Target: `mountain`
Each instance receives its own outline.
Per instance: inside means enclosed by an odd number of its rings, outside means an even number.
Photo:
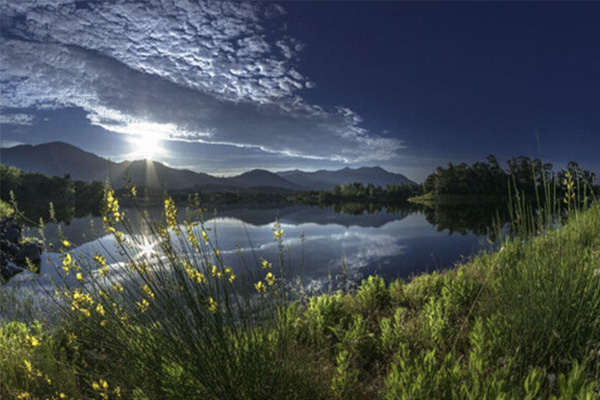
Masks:
[[[240,187],[275,187],[293,190],[297,190],[301,189],[298,185],[293,183],[286,179],[274,173],[265,170],[257,169],[249,171],[241,174],[241,175],[228,178],[224,178],[224,180],[233,186]]]
[[[25,171],[30,171],[42,173],[51,176],[63,176],[69,173],[73,179],[86,181],[99,180],[103,180],[108,176],[106,173],[115,163],[71,145],[63,142],[52,142],[38,145],[21,145],[10,148],[4,148],[0,149],[0,161],[5,165],[13,166]]]
[[[168,167],[156,161],[144,160],[138,160],[134,161],[126,161],[115,164],[109,172],[111,184],[115,187],[121,187],[125,181],[127,174],[136,186],[166,189],[185,189],[193,187],[208,185],[217,185],[221,184],[220,179],[207,174],[194,172],[189,170],[181,170]]]
[[[14,166],[25,171],[37,172],[52,176],[62,176],[69,174],[73,179],[87,181],[104,181],[108,179],[115,188],[124,187],[126,174],[130,177],[132,183],[139,187],[144,187],[175,190],[192,188],[205,191],[224,191],[241,190],[282,191],[331,189],[336,184],[359,182],[365,184],[371,183],[380,186],[395,183],[414,183],[403,175],[391,173],[379,167],[367,167],[355,169],[347,168],[336,171],[321,170],[314,172],[306,172],[297,170],[274,173],[260,169],[255,169],[233,177],[217,177],[188,170],[174,169],[156,161],[144,160],[114,162],[61,141],[36,145],[21,145],[14,147],[0,149],[0,160],[2,164]]]
[[[262,170],[254,170],[235,177],[221,178],[188,170],[174,169],[156,161],[144,160],[113,162],[69,144],[61,142],[54,142],[37,145],[21,145],[14,147],[0,149],[0,160],[2,164],[14,166],[25,171],[37,172],[52,176],[62,176],[69,174],[73,179],[87,181],[104,181],[108,179],[115,188],[124,187],[126,174],[135,186],[144,187],[175,190],[193,188],[212,191],[231,190],[238,188],[263,190],[273,188],[284,190],[298,190],[296,185],[273,173]]]
[[[157,162],[147,160],[127,161],[118,163],[108,160],[69,144],[61,142],[52,142],[38,145],[21,145],[10,148],[4,148],[0,150],[0,160],[2,164],[14,166],[22,170],[42,173],[51,176],[62,176],[69,174],[74,180],[93,181],[104,181],[108,178],[114,188],[121,188],[125,183],[125,177],[128,172],[132,182],[135,186],[171,189],[183,189],[198,185],[213,184],[219,183],[219,179],[206,174],[198,173],[192,171],[174,169]]]
[[[416,183],[401,174],[392,173],[380,167],[363,167],[355,169],[347,167],[336,171],[322,170],[311,172],[296,170],[278,172],[278,175],[295,184],[305,189],[317,190],[318,189],[331,189],[335,184],[361,183],[365,185],[370,183],[375,185],[384,187],[389,184],[399,183],[412,184]]]

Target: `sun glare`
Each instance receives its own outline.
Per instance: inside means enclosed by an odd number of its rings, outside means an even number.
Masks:
[[[162,143],[163,139],[169,137],[170,130],[175,129],[169,124],[141,123],[137,123],[133,124],[130,124],[128,128],[132,132],[129,140],[132,146],[132,153],[129,155],[134,158],[153,159],[163,154],[164,152],[164,148]]]
[[[161,152],[161,140],[159,137],[148,135],[141,135],[130,138],[130,141],[132,145],[133,149],[132,155],[136,158],[151,159],[156,156]]]

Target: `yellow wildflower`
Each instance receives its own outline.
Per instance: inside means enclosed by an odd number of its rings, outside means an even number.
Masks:
[[[204,230],[202,230],[202,233],[201,233],[205,243],[205,245],[209,245],[209,237],[206,231]]]
[[[30,361],[26,360],[24,360],[24,364],[27,371],[28,375],[31,375],[30,376],[34,374],[34,370]]]
[[[255,282],[254,286],[256,290],[260,293],[261,292],[266,292],[266,285],[261,281],[260,281],[256,283]]]
[[[71,245],[71,243],[67,240],[62,240],[62,242],[61,242],[64,247],[70,247]]]
[[[76,279],[81,282],[83,282],[86,280],[83,278],[83,274],[80,272],[79,271],[76,275]]]
[[[207,307],[211,313],[216,313],[218,306],[217,302],[211,297],[208,298],[208,303],[209,303]]]
[[[140,301],[136,302],[136,306],[137,306],[141,313],[145,313],[147,311],[150,304],[145,298]]]
[[[70,253],[66,253],[63,257],[62,262],[62,267],[65,272],[65,275],[68,275],[73,265],[73,261],[72,257]]]
[[[272,272],[268,272],[266,276],[265,275],[265,280],[268,284],[269,286],[273,286],[277,280],[275,276]]]
[[[230,267],[226,267],[224,271],[225,275],[229,275],[228,281],[232,284],[236,277],[236,276],[233,272],[232,268]]]
[[[93,258],[94,262],[95,261],[99,268],[99,274],[100,278],[102,278],[109,273],[109,271],[108,266],[106,262],[106,258],[97,253],[96,253]]]
[[[263,259],[262,258],[261,264],[263,269],[271,268],[272,267],[272,263],[269,263],[267,260]]]
[[[273,230],[274,240],[278,241],[282,239],[284,235],[284,232],[279,222],[277,221],[276,221],[273,227]]]
[[[25,339],[28,344],[32,347],[36,347],[40,346],[40,341],[34,336],[27,335]]]
[[[215,276],[220,279],[222,276],[223,275],[222,272],[218,271],[218,267],[215,265],[213,265],[211,270],[212,276]]]
[[[96,308],[96,312],[99,314],[103,316],[105,315],[105,311],[104,307],[100,304],[97,304]]]
[[[191,224],[187,221],[184,222],[186,228],[188,240],[194,250],[199,252],[200,247],[199,244],[198,239],[196,235],[193,230],[192,224]]]
[[[170,196],[164,202],[164,209],[167,226],[173,230],[178,234],[180,233],[180,229],[177,220],[177,210],[175,206],[174,202]]]
[[[189,262],[184,262],[184,267],[189,278],[193,281],[198,284],[202,284],[206,283],[206,281],[204,275],[200,272],[193,268]]]
[[[151,288],[146,284],[145,286],[144,284],[141,288],[146,297],[150,299],[154,299],[155,297],[155,295]]]

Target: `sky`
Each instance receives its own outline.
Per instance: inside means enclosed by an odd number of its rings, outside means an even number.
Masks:
[[[260,167],[274,171],[292,169],[314,170],[378,165],[420,182],[440,164],[478,161],[493,153],[502,161],[521,155],[537,157],[563,168],[570,159],[600,174],[600,2],[539,2],[300,2],[142,1],[0,0],[0,146],[9,147],[19,144],[64,141],[113,160],[152,158],[174,167],[227,176]]]

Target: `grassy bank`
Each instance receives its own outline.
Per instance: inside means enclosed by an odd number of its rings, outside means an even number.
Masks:
[[[352,293],[332,293],[288,303],[283,275],[268,275],[278,267],[265,262],[257,273],[266,276],[254,283],[259,298],[243,299],[234,296],[231,273],[219,262],[219,254],[208,241],[185,239],[206,258],[208,270],[171,258],[161,268],[171,268],[174,276],[152,275],[139,293],[112,295],[110,302],[80,292],[72,308],[65,308],[66,324],[45,332],[44,327],[10,323],[0,329],[0,391],[2,398],[191,399],[452,399],[596,399],[600,394],[600,207],[598,203],[585,212],[574,212],[566,226],[554,231],[544,231],[534,238],[518,238],[505,242],[498,252],[485,254],[450,271],[419,276],[409,282],[397,281],[386,284],[380,277],[369,277]],[[173,226],[176,213],[169,202],[166,208],[166,224]],[[161,235],[165,249],[173,248],[173,242]],[[282,231],[275,229],[275,239],[280,246]],[[140,265],[133,263],[131,269],[142,275]]]

